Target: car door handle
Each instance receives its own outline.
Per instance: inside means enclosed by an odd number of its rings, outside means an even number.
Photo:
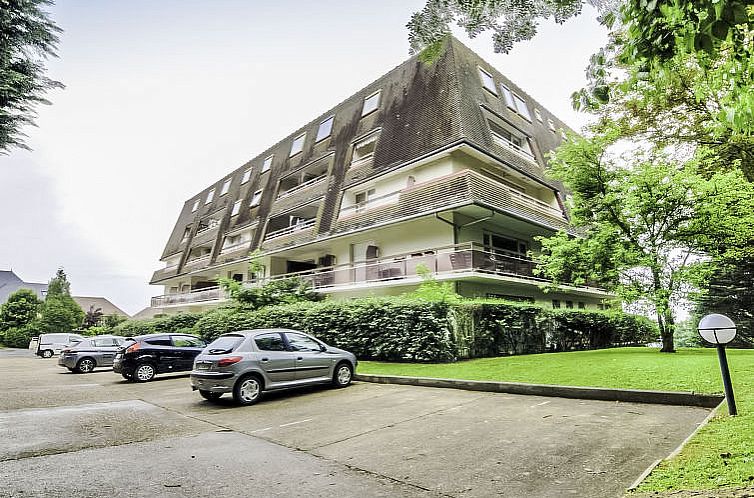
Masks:
[[[297,357],[297,360],[303,360],[303,357]]]
[[[265,357],[264,357],[262,358],[261,359],[262,362],[267,362],[269,359]]]

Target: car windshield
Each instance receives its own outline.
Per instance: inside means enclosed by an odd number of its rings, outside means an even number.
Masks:
[[[208,354],[225,354],[234,351],[241,343],[244,337],[240,335],[225,335],[219,337],[209,344],[208,348]]]

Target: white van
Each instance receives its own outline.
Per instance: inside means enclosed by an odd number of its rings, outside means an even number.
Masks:
[[[80,342],[84,339],[81,335],[69,333],[54,333],[52,334],[41,334],[39,337],[36,354],[45,358],[50,358],[55,354],[59,354],[64,349]]]

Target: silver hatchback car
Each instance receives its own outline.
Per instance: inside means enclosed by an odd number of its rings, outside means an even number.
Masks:
[[[77,344],[68,348],[63,349],[59,358],[58,364],[69,369],[69,371],[80,373],[90,373],[97,367],[109,367],[113,366],[113,361],[118,349],[122,347],[126,342],[126,338],[118,336],[105,335],[86,338]]]
[[[331,384],[337,387],[344,387],[350,384],[357,362],[355,354],[329,346],[311,336],[295,330],[283,329],[256,329],[235,332],[221,335],[211,343],[196,357],[190,377],[193,390],[198,390],[205,399],[216,400],[226,393],[232,393],[234,400],[241,405],[251,405],[259,400],[263,391],[291,388],[315,384]]]

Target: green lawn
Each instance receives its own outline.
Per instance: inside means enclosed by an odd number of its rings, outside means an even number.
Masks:
[[[722,393],[722,385],[715,349],[683,349],[674,354],[661,354],[657,349],[641,348],[620,348],[604,350],[477,359],[446,364],[418,364],[363,361],[359,363],[359,373],[447,378],[474,380],[509,381],[546,384],[644,389],[690,391],[706,393]],[[641,491],[754,486],[754,351],[727,350],[739,415],[731,418],[725,410],[693,438],[678,457],[659,466],[640,486]]]

